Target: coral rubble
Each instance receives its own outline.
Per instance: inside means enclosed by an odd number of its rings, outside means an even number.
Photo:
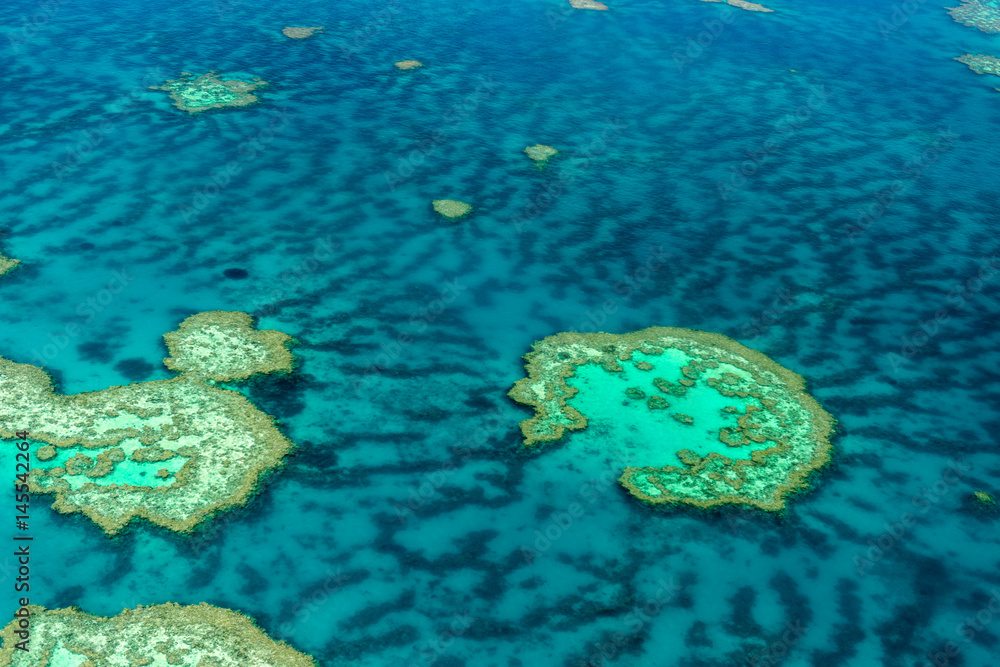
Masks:
[[[682,430],[674,435],[680,466],[644,466],[640,459],[625,469],[619,481],[633,496],[645,502],[660,505],[690,505],[704,508],[728,504],[747,504],[766,510],[782,510],[787,496],[808,486],[809,475],[830,462],[830,439],[836,421],[806,392],[803,378],[760,353],[719,334],[668,327],[654,327],[626,334],[565,332],[539,340],[525,357],[527,377],[518,381],[508,394],[514,401],[534,407],[535,415],[520,423],[525,446],[532,447],[560,440],[567,432],[587,428],[588,418],[573,406],[573,399],[581,390],[568,383],[582,366],[593,364],[604,369],[609,382],[647,377],[630,373],[639,364],[654,365],[658,375],[675,374],[676,383],[657,376],[649,385],[667,396],[654,395],[646,402],[650,409],[638,413],[651,420],[669,414]],[[692,450],[713,442],[733,449],[731,457],[713,451],[702,455]],[[641,399],[646,393],[635,386],[625,390],[628,398]],[[608,391],[604,400],[621,402],[621,394]],[[740,404],[712,408],[718,402]],[[650,449],[662,445],[650,442]]]

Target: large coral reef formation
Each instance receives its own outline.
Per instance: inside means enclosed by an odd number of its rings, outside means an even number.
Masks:
[[[23,667],[126,667],[168,665],[191,667],[316,667],[318,663],[311,657],[297,651],[284,642],[271,639],[255,623],[253,619],[237,612],[205,604],[184,606],[172,603],[125,610],[113,617],[94,616],[73,608],[50,610],[34,605],[26,607],[30,615],[30,637],[25,650],[17,649],[19,624],[17,618],[0,631],[4,646],[0,651],[0,666]]]
[[[978,74],[993,75],[1000,76],[1000,58],[992,56],[979,54],[966,54],[962,56],[954,59],[967,65],[973,71]],[[994,89],[1000,92],[1000,88]]]
[[[990,34],[1000,33],[1000,3],[995,0],[963,0],[958,7],[946,8],[955,21]]]
[[[235,382],[257,374],[288,373],[295,362],[288,346],[292,340],[287,334],[273,330],[259,331],[255,329],[251,315],[240,312],[211,311],[193,315],[183,321],[177,330],[163,335],[171,356],[163,360],[167,368],[182,373],[194,373],[218,382]]]
[[[955,21],[990,34],[1000,33],[1000,0],[963,0],[962,4],[954,8],[946,8]],[[954,59],[967,65],[970,69],[978,74],[995,75],[1000,77],[1000,59],[994,56],[981,54],[966,54]],[[995,88],[999,93],[1000,88]]]
[[[182,71],[179,79],[166,81],[161,86],[151,86],[149,89],[167,91],[176,108],[191,113],[197,113],[213,109],[232,107],[243,107],[257,103],[260,99],[252,92],[268,83],[256,77],[250,81],[238,80],[223,80],[212,71],[198,76]]]
[[[1000,76],[1000,58],[992,56],[979,54],[966,54],[954,59],[967,65],[973,71],[978,74],[988,74]]]
[[[187,532],[212,514],[246,503],[268,472],[280,466],[294,445],[276,429],[273,418],[263,413],[238,392],[215,386],[215,382],[245,379],[260,373],[289,373],[294,361],[287,347],[293,340],[281,332],[256,330],[247,314],[214,311],[189,317],[178,330],[165,335],[172,354],[167,365],[181,372],[178,378],[138,383],[74,395],[55,393],[50,376],[41,368],[0,358],[0,438],[14,438],[17,431],[28,431],[30,440],[41,444],[35,458],[48,466],[33,468],[28,481],[32,492],[55,496],[53,507],[63,513],[84,513],[111,536],[139,517],[174,531]]]
[[[525,356],[527,377],[518,381],[508,394],[515,401],[533,407],[536,415],[520,423],[525,445],[530,448],[560,440],[567,432],[587,428],[588,418],[569,403],[580,390],[567,383],[581,366],[595,364],[612,374],[625,376],[625,365],[656,376],[651,383],[659,393],[649,398],[638,386],[624,391],[626,398],[645,401],[650,411],[670,410],[674,420],[693,429],[694,393],[711,389],[706,395],[721,396],[733,403],[716,412],[717,428],[689,430],[692,447],[707,437],[734,449],[731,457],[713,451],[702,456],[686,446],[675,453],[682,466],[643,466],[641,460],[626,468],[618,481],[640,501],[657,505],[688,505],[704,508],[732,504],[745,504],[765,510],[783,510],[787,496],[807,487],[810,474],[829,463],[834,419],[806,392],[803,378],[760,353],[719,334],[668,327],[653,327],[627,334],[564,332],[541,340]],[[673,374],[674,382],[661,376]]]

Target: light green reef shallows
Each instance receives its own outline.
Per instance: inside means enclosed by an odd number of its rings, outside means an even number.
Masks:
[[[628,455],[636,457],[618,480],[636,498],[655,505],[688,505],[705,508],[729,504],[744,504],[771,511],[784,509],[786,496],[807,487],[809,474],[829,463],[834,419],[806,391],[803,378],[760,353],[719,334],[669,327],[653,327],[627,334],[565,332],[541,340],[525,356],[527,377],[516,382],[508,396],[535,409],[535,416],[520,423],[527,448],[560,440],[566,432],[587,428],[589,419],[629,421],[630,432],[645,440]]]
[[[543,168],[547,164],[548,160],[560,152],[554,148],[546,145],[538,144],[524,148],[524,151],[536,164],[539,168]]]
[[[4,648],[0,650],[0,667],[158,667],[162,666],[203,667],[317,667],[314,659],[293,649],[285,643],[272,640],[248,617],[239,613],[205,604],[186,606],[168,603],[154,606],[140,606],[107,618],[90,615],[73,608],[50,610],[37,606],[30,606],[30,639],[27,652],[14,647],[20,641],[16,619],[0,631]]]
[[[19,262],[19,260],[11,259],[4,256],[0,254],[0,275],[3,275],[13,269]]]
[[[240,393],[215,386],[214,381],[241,380],[260,373],[289,373],[294,360],[287,348],[293,339],[278,331],[258,331],[246,313],[213,311],[194,315],[165,337],[173,357],[164,360],[168,367],[182,372],[178,378],[138,383],[74,395],[56,394],[50,376],[41,368],[0,358],[0,439],[13,439],[18,431],[29,431],[29,440],[44,444],[35,451],[35,460],[45,465],[31,470],[29,484],[32,492],[55,495],[54,509],[64,513],[82,512],[111,535],[121,530],[134,518],[141,517],[174,531],[186,532],[214,513],[245,503],[267,472],[280,466],[294,445],[276,429],[273,418],[261,412]]]
[[[163,360],[169,370],[201,376],[219,382],[233,382],[246,379],[256,374],[290,372],[295,360],[286,346],[293,340],[288,335],[274,330],[258,331],[254,329],[252,317],[244,313],[215,311],[194,315],[182,322],[178,330],[163,335],[171,356]]]
[[[1,276],[13,269],[13,268],[19,264],[19,260],[9,258],[0,253],[0,276]]]
[[[269,84],[257,77],[250,81],[236,80],[223,80],[213,71],[196,77],[188,72],[181,72],[179,79],[166,81],[160,86],[151,86],[149,89],[167,91],[176,108],[192,113],[200,112],[215,108],[247,106],[258,102],[258,97],[251,93],[258,88]]]
[[[432,201],[432,206],[436,212],[445,217],[451,219],[459,219],[469,214],[474,208],[470,205],[462,201],[441,199]]]

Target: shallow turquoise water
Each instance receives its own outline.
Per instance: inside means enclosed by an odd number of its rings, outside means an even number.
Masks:
[[[180,456],[176,456],[170,460],[153,462],[135,462],[128,457],[137,448],[143,447],[139,439],[129,439],[122,442],[121,447],[126,456],[125,460],[115,464],[113,471],[97,479],[91,479],[81,475],[68,475],[63,478],[75,489],[92,482],[102,486],[113,484],[126,485],[163,486],[172,484],[174,480],[157,478],[156,473],[163,468],[174,474],[182,467],[186,459]],[[67,460],[80,454],[88,456],[96,461],[97,457],[101,450],[92,450],[80,447],[60,448],[54,457],[41,463],[35,456],[39,443],[32,441],[29,451],[31,455],[32,466],[45,470],[50,470],[56,467],[64,467]]]
[[[0,243],[26,266],[0,281],[0,355],[45,366],[68,394],[167,376],[161,336],[193,312],[242,309],[299,339],[297,375],[252,385],[246,392],[300,448],[248,507],[218,518],[193,540],[139,524],[112,541],[85,517],[56,515],[40,497],[33,502],[32,602],[108,615],[138,604],[205,601],[251,613],[266,630],[330,665],[734,665],[927,665],[993,666],[1000,642],[996,614],[970,631],[963,620],[989,608],[998,592],[996,520],[970,511],[972,490],[999,491],[997,234],[1000,98],[989,81],[950,59],[965,53],[1000,53],[997,39],[951,21],[940,7],[925,3],[900,18],[884,4],[770,2],[775,14],[740,12],[693,0],[614,1],[609,12],[569,11],[557,0],[514,3],[132,2],[14,2],[0,7],[0,32],[25,38],[3,41],[0,110]],[[781,519],[737,511],[707,515],[654,512],[637,505],[615,484],[622,457],[617,447],[583,458],[571,440],[533,455],[520,452],[517,423],[530,413],[505,398],[533,341],[564,330],[630,331],[654,324],[726,333],[806,377],[816,398],[841,421],[835,464]],[[188,117],[148,87],[186,70],[269,80],[257,107]],[[477,213],[460,223],[443,223],[429,207],[437,197],[468,201]],[[520,151],[537,142],[564,152],[540,172]],[[290,43],[278,31],[286,25],[326,25],[325,34]],[[13,609],[11,557],[0,558],[0,601]],[[392,61],[423,60],[424,70],[396,73]]]
[[[655,356],[634,352],[631,362],[623,362],[621,373],[610,373],[597,364],[580,365],[567,383],[580,391],[566,402],[588,418],[588,428],[565,439],[567,443],[580,458],[593,455],[610,445],[630,465],[635,467],[680,465],[676,451],[689,449],[701,456],[714,452],[730,458],[749,458],[754,447],[730,447],[719,441],[719,430],[724,427],[736,428],[738,415],[723,414],[722,409],[730,405],[744,412],[748,403],[760,406],[754,399],[727,398],[701,381],[680,397],[662,394],[653,384],[653,378],[660,377],[676,384],[682,376],[678,368],[688,364],[691,358],[675,349],[667,349],[663,355]],[[647,399],[655,394],[665,398],[669,406],[664,409],[649,409]],[[704,373],[703,379],[742,370],[727,365]],[[625,393],[628,388],[639,388],[646,398],[632,400]],[[645,371],[634,368],[634,361],[652,363],[653,369]],[[674,414],[692,417],[692,424],[679,423]]]

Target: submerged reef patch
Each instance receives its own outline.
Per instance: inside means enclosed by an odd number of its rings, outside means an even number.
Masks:
[[[0,275],[4,275],[6,273],[10,271],[19,264],[19,260],[9,258],[1,254],[0,255]]]
[[[0,253],[0,276],[1,276],[10,271],[20,263],[20,261],[16,259],[12,259],[7,257]]]
[[[216,108],[248,106],[259,101],[257,96],[251,92],[268,83],[256,77],[252,81],[235,80],[223,80],[213,71],[196,77],[188,72],[181,72],[179,79],[167,81],[160,86],[151,86],[149,89],[167,91],[176,108],[192,113],[196,113]]]
[[[569,0],[572,7],[579,9],[604,10],[608,10],[608,6],[595,0]]]
[[[989,493],[982,491],[976,491],[972,493],[975,500],[982,505],[990,507],[995,507],[997,503],[996,499]]]
[[[294,357],[287,347],[293,339],[286,334],[273,330],[260,331],[254,328],[252,316],[242,312],[210,311],[191,316],[182,322],[178,330],[165,334],[164,338],[171,356],[163,360],[168,369],[183,373],[198,374],[218,382],[232,382],[242,380],[259,373],[290,373],[293,367]]]
[[[991,494],[985,491],[977,490],[964,499],[963,505],[974,513],[980,515],[993,519],[1000,515],[1000,505],[995,497]]]
[[[423,67],[423,65],[420,61],[411,59],[407,60],[399,61],[394,63],[395,67],[401,70],[408,70]]]
[[[457,219],[465,216],[471,212],[473,207],[467,203],[455,200],[449,200],[443,199],[441,200],[434,200],[432,203],[434,210],[441,215],[450,219]]]
[[[961,4],[954,8],[946,8],[955,21],[991,34],[1000,33],[1000,4],[995,0],[987,2],[980,0],[962,0]]]
[[[559,151],[550,146],[537,144],[525,148],[524,151],[539,167],[543,167],[551,157],[555,156]]]
[[[708,2],[725,2],[730,5],[739,8],[749,11],[768,12],[773,12],[773,10],[765,7],[757,3],[749,2],[745,0],[701,0]]]
[[[804,379],[764,355],[720,334],[669,327],[653,327],[625,334],[565,332],[538,341],[524,358],[527,376],[517,382],[508,394],[513,400],[533,407],[536,415],[520,423],[526,448],[560,440],[569,431],[586,429],[589,418],[577,409],[586,392],[591,413],[595,406],[621,404],[622,392],[635,401],[652,392],[645,409],[631,414],[652,421],[661,441],[641,443],[640,453],[655,459],[666,443],[682,465],[651,466],[638,459],[626,469],[618,481],[637,499],[655,505],[690,505],[704,508],[729,504],[744,504],[771,511],[784,509],[786,496],[807,487],[809,474],[829,463],[834,419],[805,390]],[[621,388],[637,381],[647,382],[645,391],[638,387]],[[640,364],[653,366],[653,373],[635,368]],[[581,375],[587,367],[601,369]],[[583,389],[572,385],[584,381]]]
[[[181,665],[192,667],[316,667],[317,663],[312,657],[297,651],[284,642],[270,639],[248,615],[202,603],[188,606],[168,603],[127,609],[113,617],[98,617],[73,608],[49,610],[37,605],[27,606],[31,621],[31,636],[27,652],[17,648],[18,619],[13,621],[0,631],[4,646],[0,651],[0,664],[28,667],[159,665]]]
[[[261,372],[287,372],[293,364],[285,346],[292,338],[277,331],[255,331],[247,314],[210,312],[188,318],[167,342],[174,355],[171,366],[182,374],[172,379],[137,383],[73,395],[56,394],[50,376],[41,368],[0,358],[0,438],[15,438],[14,429],[29,431],[31,440],[40,444],[37,460],[48,465],[31,470],[29,481],[31,492],[55,495],[54,508],[63,513],[83,513],[112,536],[138,516],[174,531],[186,532],[214,513],[242,504],[253,494],[265,473],[280,466],[294,445],[276,429],[273,418],[260,411],[240,393],[214,386],[213,378],[240,379]]]
[[[323,31],[325,27],[320,26],[316,27],[286,27],[282,29],[282,34],[291,39],[305,39],[313,35],[314,33]]]
[[[988,74],[1000,76],[1000,58],[992,56],[979,54],[975,55],[971,54],[967,54],[954,59],[967,65],[973,71],[978,74]]]

